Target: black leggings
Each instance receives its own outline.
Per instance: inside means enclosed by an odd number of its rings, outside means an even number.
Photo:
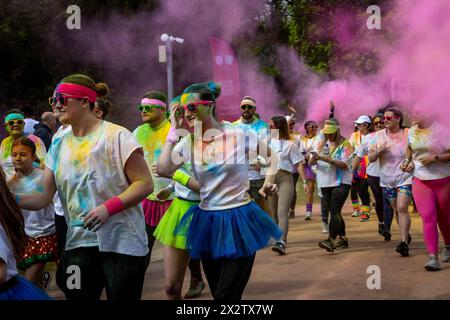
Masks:
[[[191,279],[195,278],[196,279],[202,279],[201,267],[200,262],[202,260],[198,259],[195,259],[191,258],[189,262],[189,268],[191,276]]]
[[[383,191],[381,186],[380,185],[380,178],[378,177],[368,176],[368,182],[375,199],[375,208],[379,223],[380,222],[384,222],[384,218],[383,199]]]
[[[368,190],[369,188],[369,184],[368,179],[358,178],[354,177],[354,184],[356,191],[358,194],[363,206],[370,206],[370,195]]]
[[[156,229],[156,227],[152,227],[148,225],[146,225],[146,230],[148,241],[148,245],[149,251],[145,259],[145,272],[150,264],[152,251],[156,237],[154,236],[154,232]]]
[[[108,300],[140,300],[144,281],[145,271],[145,256],[141,257],[109,252],[99,252],[98,247],[83,247],[65,251],[62,256],[61,265],[61,271],[56,276],[61,278],[58,282],[64,285],[62,289],[65,294],[67,300],[99,300],[104,287]],[[75,286],[79,277],[80,288]],[[73,265],[79,268],[79,272],[73,269]]]
[[[57,248],[58,260],[60,260],[61,256],[64,251],[65,247],[67,230],[68,229],[66,221],[64,216],[60,216],[56,214],[55,215],[55,226],[57,238]]]
[[[321,188],[322,193],[325,207],[325,211],[326,210],[331,212],[329,228],[329,237],[334,240],[338,236],[340,237],[345,236],[345,223],[341,213],[344,204],[348,196],[351,186],[343,184],[343,185],[337,187],[333,187]]]
[[[243,257],[235,259],[220,259],[216,260],[212,259],[202,259],[203,268],[212,294],[214,298],[214,300],[224,302],[241,300],[244,291],[250,277],[253,266],[255,255],[247,257]]]

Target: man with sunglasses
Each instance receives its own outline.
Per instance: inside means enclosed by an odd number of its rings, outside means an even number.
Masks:
[[[241,118],[233,122],[233,125],[244,131],[247,136],[249,134],[256,135],[258,141],[268,140],[269,134],[269,125],[262,120],[255,117],[256,107],[255,99],[250,96],[244,96],[240,104],[241,112]],[[249,165],[248,172],[250,183],[249,193],[253,200],[265,211],[270,214],[270,209],[267,200],[260,195],[259,191],[264,184],[265,176],[261,169],[262,165],[257,159]]]
[[[154,244],[155,238],[153,234],[160,220],[169,207],[175,197],[171,185],[172,179],[159,177],[156,173],[156,166],[167,136],[171,127],[170,123],[166,117],[166,103],[167,99],[164,93],[157,91],[149,91],[142,97],[141,102],[138,106],[138,109],[141,113],[143,124],[139,126],[134,130],[133,134],[143,148],[145,160],[150,170],[154,186],[154,191],[142,203],[145,219],[149,250],[146,261],[146,269],[150,261],[152,249]],[[158,198],[164,193],[164,197]]]
[[[34,135],[24,133],[25,119],[24,114],[20,110],[16,109],[11,109],[6,113],[5,122],[5,126],[10,136],[4,139],[3,140],[0,147],[0,164],[3,168],[6,174],[7,181],[15,175],[15,169],[13,164],[11,155],[12,147],[13,142],[18,139],[22,137],[27,137],[35,143],[36,147],[36,155],[40,160],[42,164],[46,154],[46,149],[44,144],[42,140],[38,137]],[[35,163],[36,167],[40,164]]]

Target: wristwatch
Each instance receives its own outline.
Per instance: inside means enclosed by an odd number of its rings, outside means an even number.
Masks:
[[[434,160],[436,161],[440,161],[439,155],[435,155]]]

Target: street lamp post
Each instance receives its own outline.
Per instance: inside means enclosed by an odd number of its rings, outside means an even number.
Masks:
[[[161,35],[161,39],[164,43],[165,41],[167,60],[167,86],[168,102],[170,102],[173,98],[173,69],[172,48],[172,42],[177,42],[181,44],[184,42],[184,39],[172,36],[170,36],[167,34],[163,34]]]

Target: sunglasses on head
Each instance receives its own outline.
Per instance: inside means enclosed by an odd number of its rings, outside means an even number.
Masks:
[[[242,105],[241,108],[243,110],[252,110],[254,107],[255,106],[249,105]]]
[[[397,116],[384,116],[383,119],[383,121],[389,121],[394,120],[392,119],[398,120],[401,118]]]
[[[49,98],[49,104],[54,108],[58,102],[63,106],[66,106],[68,102],[68,99],[72,99],[81,100],[85,97],[81,96],[67,96],[60,94],[58,94],[54,96]]]
[[[139,105],[138,108],[141,112],[148,112],[154,109],[164,109],[164,107],[159,105]]]
[[[24,121],[20,119],[16,120],[11,120],[5,123],[7,124],[5,125],[12,126],[16,124],[19,125],[23,125],[24,123]]]
[[[187,110],[191,112],[196,112],[198,109],[198,105],[206,105],[212,101],[198,101],[196,102],[191,103],[182,106],[184,110]]]

